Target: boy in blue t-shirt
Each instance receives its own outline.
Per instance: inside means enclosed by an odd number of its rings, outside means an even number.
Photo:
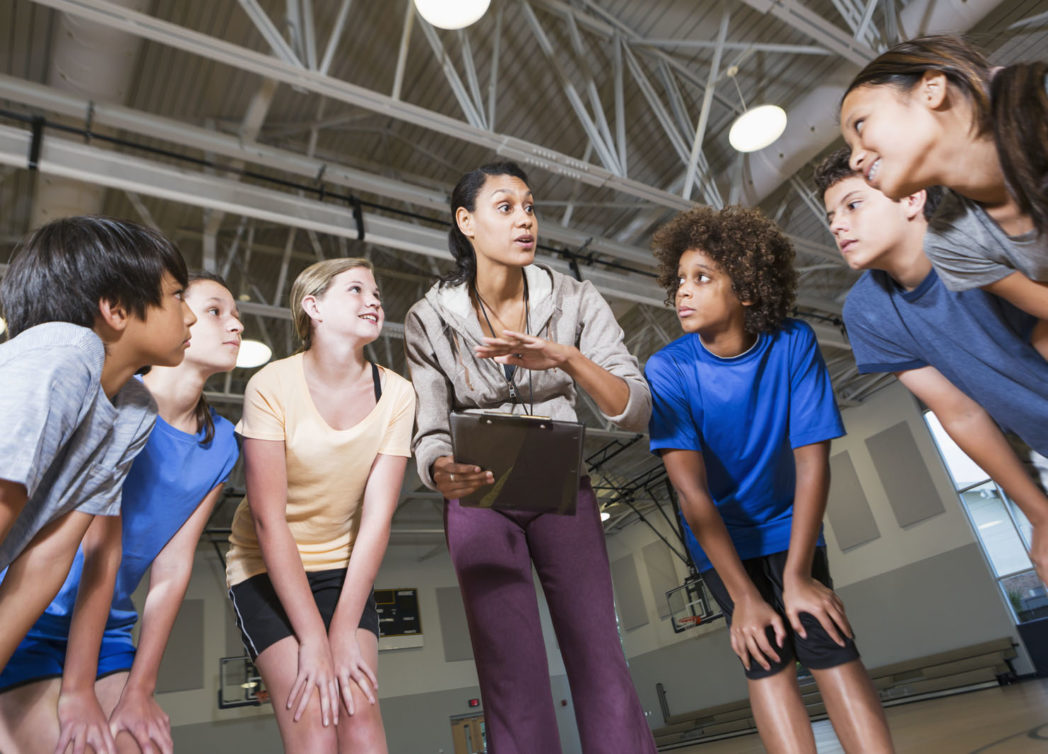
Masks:
[[[894,201],[866,183],[850,166],[847,149],[831,154],[816,169],[815,182],[824,199],[831,231],[847,264],[865,272],[848,294],[843,313],[859,372],[894,372],[901,382],[934,412],[947,433],[1017,504],[1032,524],[1031,559],[1042,581],[1048,580],[1048,499],[1012,449],[1001,428],[1015,434],[1029,447],[1021,451],[1048,488],[1048,360],[1030,343],[1038,319],[980,288],[953,292],[943,284],[923,249],[928,219],[942,189],[931,189]]]
[[[787,317],[797,289],[792,247],[778,228],[757,211],[732,206],[719,211],[702,207],[683,213],[655,233],[652,246],[659,263],[659,281],[674,304],[685,335],[651,356],[645,370],[652,389],[651,449],[661,455],[686,520],[690,553],[729,622],[732,648],[744,664],[754,716],[762,740],[768,750],[815,751],[814,738],[796,678],[795,659],[809,668],[817,681],[832,722],[846,752],[890,752],[892,744],[880,702],[851,638],[852,632],[841,602],[832,589],[821,530],[829,483],[829,441],[844,434],[829,378],[810,326]]]
[[[0,414],[5,422],[0,437],[0,569],[9,567],[0,589],[0,667],[5,665],[15,647],[60,588],[82,540],[85,559],[84,594],[95,592],[110,597],[120,554],[120,488],[134,458],[143,448],[156,418],[156,403],[133,374],[149,365],[176,365],[182,360],[194,316],[181,299],[188,275],[179,251],[159,233],[132,223],[100,217],[73,217],[53,221],[30,234],[14,254],[0,286],[0,303],[10,339],[0,344]]]

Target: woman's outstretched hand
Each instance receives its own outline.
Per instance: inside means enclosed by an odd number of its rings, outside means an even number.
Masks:
[[[572,346],[561,344],[538,337],[508,330],[504,330],[499,338],[484,337],[484,345],[475,346],[475,353],[478,358],[491,358],[501,364],[523,367],[534,370],[545,370],[563,366],[577,349]]]

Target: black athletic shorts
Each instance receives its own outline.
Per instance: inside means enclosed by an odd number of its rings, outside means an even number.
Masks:
[[[281,604],[267,573],[261,573],[233,586],[229,591],[242,641],[252,660],[267,648],[278,641],[294,634],[290,621]],[[326,629],[330,629],[330,624],[345,580],[346,568],[305,573]],[[373,591],[365,604],[359,627],[370,631],[379,637],[379,620]]]
[[[782,597],[783,581],[787,552],[783,551],[743,561],[743,566],[765,601],[781,615],[785,625],[786,635],[783,646],[777,650],[781,660],[777,663],[767,657],[771,668],[767,671],[751,657],[751,668],[745,674],[748,679],[758,679],[773,676],[796,661],[808,668],[817,670],[835,667],[859,658],[859,654],[852,640],[845,636],[845,647],[837,644],[814,617],[806,613],[799,615],[807,634],[807,639],[796,635],[785,613]],[[732,617],[733,603],[723,583],[713,569],[703,571],[701,575],[724,614],[730,627]],[[825,547],[817,547],[813,561],[812,577],[827,587],[832,589]],[[769,643],[775,647],[774,631],[769,626],[767,633]]]

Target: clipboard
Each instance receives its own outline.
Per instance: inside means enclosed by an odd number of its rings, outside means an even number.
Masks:
[[[493,473],[495,482],[459,499],[462,506],[569,515],[575,514],[582,460],[584,426],[580,423],[526,415],[491,412],[456,412],[449,414],[455,462],[476,465]]]

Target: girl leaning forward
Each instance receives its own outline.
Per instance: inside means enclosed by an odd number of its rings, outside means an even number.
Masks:
[[[410,382],[364,359],[364,347],[380,335],[384,314],[370,263],[362,259],[336,259],[316,263],[299,275],[291,290],[291,309],[304,351],[268,365],[250,380],[245,396],[243,417],[237,429],[243,437],[247,494],[234,517],[226,578],[244,642],[269,690],[286,752],[387,752],[376,692],[378,620],[371,588],[388,542],[391,521],[408,459],[415,398]]]

